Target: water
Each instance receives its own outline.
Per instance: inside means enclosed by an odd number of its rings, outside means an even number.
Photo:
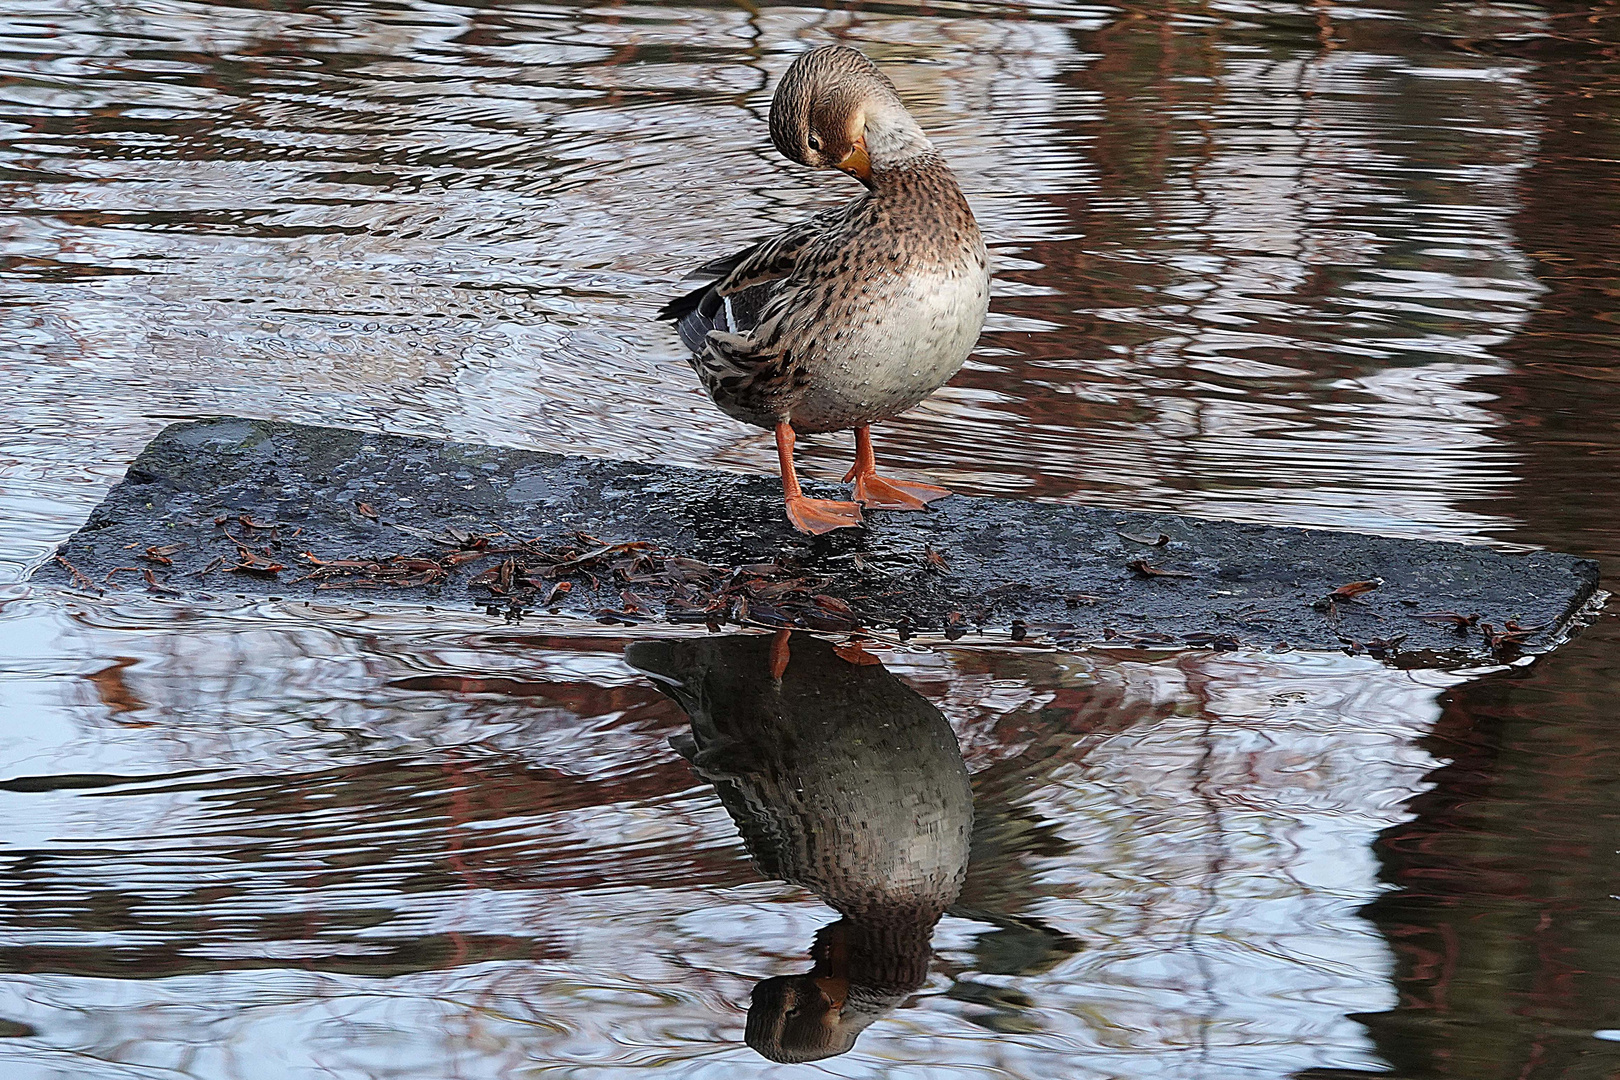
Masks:
[[[1620,203],[1620,19],[1610,5],[1361,3],[951,4],[808,7],[10,0],[0,33],[0,576],[0,1023],[0,1066],[8,1078],[879,1075],[1602,1077],[1620,1071],[1620,901],[1614,900],[1620,627],[1611,612],[1550,658],[1514,671],[1398,672],[1339,655],[877,649],[887,709],[935,710],[955,733],[971,783],[973,839],[965,865],[940,863],[931,962],[887,960],[886,993],[867,993],[881,948],[827,959],[845,901],[821,879],[767,880],[750,861],[747,822],[675,748],[698,722],[624,657],[630,640],[574,624],[500,627],[474,612],[79,599],[21,583],[173,418],[228,413],[762,472],[775,467],[769,438],[723,419],[696,390],[670,331],[650,318],[687,267],[851,194],[847,181],[782,164],[763,137],[768,90],[802,42],[848,41],[880,61],[958,171],[999,267],[990,331],[953,385],[875,436],[882,459],[958,490],[1582,552],[1620,569]],[[756,984],[808,972],[871,1010],[852,1050],[814,1065],[772,1065],[743,1039]],[[849,464],[846,436],[802,440],[806,472],[836,479]],[[924,850],[882,829],[883,881]],[[899,768],[897,791],[930,792],[938,765]],[[845,881],[872,880],[878,855],[833,859]]]

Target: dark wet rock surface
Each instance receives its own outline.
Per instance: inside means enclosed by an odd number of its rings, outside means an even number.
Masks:
[[[609,620],[867,629],[1077,643],[1350,649],[1408,663],[1494,657],[1549,647],[1598,588],[1596,563],[1552,552],[1510,553],[1479,547],[1001,499],[953,497],[927,513],[870,513],[867,528],[807,539],[785,523],[776,479],[232,418],[173,424],[148,446],[83,527],[36,576],[39,582],[102,590],[142,590],[165,595],[247,595],[485,606],[512,619],[537,609]],[[811,495],[840,496],[840,487],[810,484]]]

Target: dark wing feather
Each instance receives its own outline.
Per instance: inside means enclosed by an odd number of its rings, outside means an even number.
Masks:
[[[753,329],[778,284],[792,274],[802,253],[820,235],[839,224],[851,208],[846,206],[820,213],[774,236],[756,243],[732,255],[706,263],[687,279],[706,278],[697,288],[667,304],[658,314],[659,319],[674,320],[683,343],[694,352],[702,350],[711,329],[740,334]]]
[[[659,320],[678,321],[691,312],[697,309],[716,284],[720,282],[733,272],[739,264],[753,254],[764,241],[760,241],[731,255],[707,262],[684,277],[682,282],[697,281],[702,282],[695,289],[667,303],[656,315]]]

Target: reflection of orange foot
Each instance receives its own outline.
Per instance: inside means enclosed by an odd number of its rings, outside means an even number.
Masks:
[[[814,499],[800,495],[788,497],[786,501],[787,516],[796,529],[802,532],[817,535],[841,528],[858,527],[862,521],[860,507],[854,502]]]
[[[771,676],[774,681],[779,683],[782,679],[791,659],[791,630],[782,629],[775,632],[770,649]]]
[[[881,665],[881,659],[866,651],[860,639],[853,639],[833,646],[834,653],[848,663],[858,666]]]
[[[953,494],[947,489],[934,485],[917,482],[888,479],[872,473],[857,476],[852,472],[845,480],[854,479],[855,483],[853,494],[854,500],[864,507],[875,509],[904,510],[922,510],[929,503]]]

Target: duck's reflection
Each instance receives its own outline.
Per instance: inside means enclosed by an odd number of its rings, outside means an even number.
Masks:
[[[811,1061],[847,1052],[863,1029],[923,985],[927,976],[934,926],[960,893],[967,875],[974,809],[969,779],[956,738],[940,711],[866,655],[811,637],[785,634],[634,643],[626,661],[656,681],[691,717],[691,734],[672,741],[701,777],[713,784],[761,872],[812,890],[843,917],[816,934],[810,972],[764,979],[754,989],[746,1027],[746,1042],[764,1056],[783,1063]]]

